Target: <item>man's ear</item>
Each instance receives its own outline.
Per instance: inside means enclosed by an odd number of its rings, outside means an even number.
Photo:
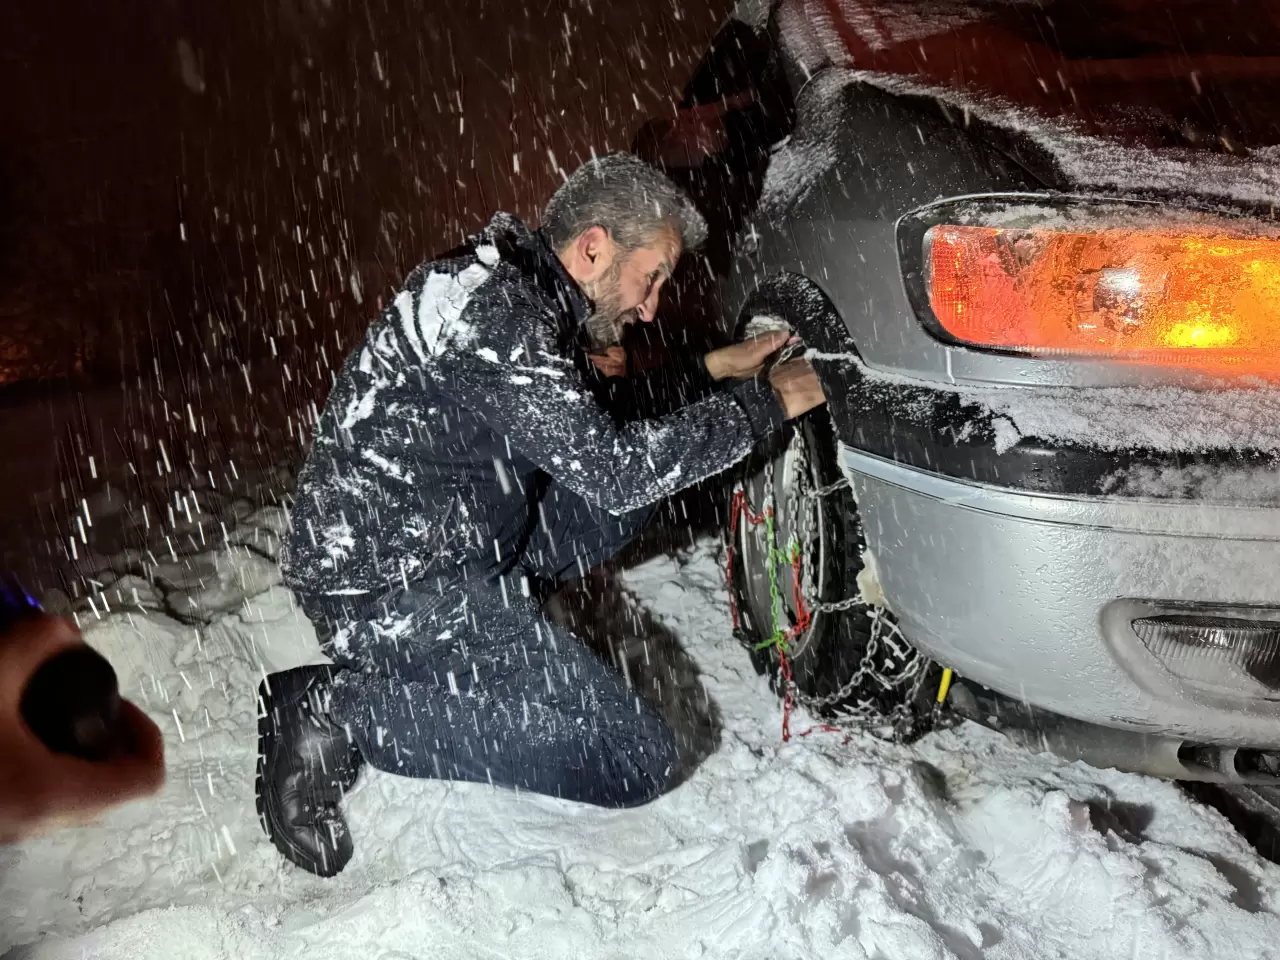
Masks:
[[[587,274],[586,279],[593,280],[602,275],[611,265],[613,253],[613,243],[607,231],[602,227],[597,225],[589,228],[580,235],[576,242],[583,271]]]
[[[593,226],[581,233],[557,253],[560,259],[570,276],[580,285],[591,285],[604,276],[611,266],[616,252],[616,247],[607,230],[599,226]]]

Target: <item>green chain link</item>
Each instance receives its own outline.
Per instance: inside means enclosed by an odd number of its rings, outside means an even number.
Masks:
[[[775,646],[782,652],[787,652],[788,640],[787,632],[780,624],[782,613],[782,600],[778,573],[779,561],[792,567],[800,555],[801,545],[797,540],[791,544],[789,551],[780,550],[777,545],[774,509],[770,506],[765,508],[765,522],[767,543],[766,562],[770,584],[771,612],[774,628],[773,634],[767,639],[755,645],[755,649],[759,650]]]

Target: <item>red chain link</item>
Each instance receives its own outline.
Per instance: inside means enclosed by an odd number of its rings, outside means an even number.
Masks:
[[[783,743],[791,738],[790,717],[795,705],[795,699],[791,660],[787,653],[790,643],[808,630],[812,622],[812,614],[804,598],[801,585],[803,557],[798,545],[790,557],[793,576],[793,604],[796,612],[795,621],[776,645],[779,663],[779,673],[783,687],[783,711],[781,731]],[[752,513],[744,490],[739,489],[734,492],[731,504],[730,528],[725,572],[733,629],[740,630],[740,617],[733,584],[733,568],[739,524],[743,518],[753,526],[765,525],[774,510],[768,506],[762,513]],[[801,733],[802,737],[817,731],[838,733],[838,729],[822,723]]]
[[[764,525],[773,509],[767,507],[765,512],[754,514],[750,511],[745,491],[739,488],[734,492],[731,504],[730,530],[728,543],[725,576],[729,598],[732,623],[735,632],[740,628],[740,616],[736,601],[733,583],[733,565],[735,557],[735,547],[740,519],[745,517],[752,526]]]

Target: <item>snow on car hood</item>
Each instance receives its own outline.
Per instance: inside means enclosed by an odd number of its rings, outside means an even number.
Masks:
[[[1199,152],[1236,152],[1280,143],[1280,102],[1272,95],[1280,73],[1280,8],[1259,4],[1223,4],[1208,0],[1187,0],[1163,5],[1157,18],[1145,0],[971,0],[781,0],[776,19],[788,57],[806,77],[830,65],[913,79],[929,86],[967,92],[973,98],[998,100],[1046,117],[1065,117],[1083,130],[1133,143],[1188,145]]]
[[[868,72],[847,71],[844,85],[858,81],[893,93],[931,97],[949,108],[984,120],[1000,128],[1021,133],[1048,153],[1067,177],[1078,186],[1139,193],[1158,192],[1214,200],[1228,200],[1251,205],[1271,205],[1280,200],[1280,147],[1259,147],[1246,156],[1210,153],[1184,148],[1155,148],[1082,133],[1067,120],[1050,120],[1000,101],[971,98],[954,91],[920,85],[907,79]]]
[[[1270,206],[1280,194],[1280,103],[1271,92],[1280,78],[1280,10],[1193,0],[1163,9],[1158,19],[1133,0],[1103,0],[1087,5],[1060,0],[781,0],[772,7],[779,45],[798,73],[810,79],[797,94],[798,137],[778,152],[765,190],[770,210],[798,195],[837,159],[832,148],[839,93],[856,82],[894,93],[931,98],[962,115],[978,117],[1002,129],[1022,133],[1052,157],[1066,177],[1080,187],[1139,192],[1157,191]],[[761,3],[744,5],[759,23]]]
[[[906,78],[874,72],[831,67],[812,78],[797,102],[797,134],[774,147],[760,201],[760,210],[767,215],[776,215],[800,200],[839,160],[838,132],[839,100],[848,87],[859,83],[897,95],[931,98],[962,117],[976,117],[1002,129],[1022,134],[1050,156],[1064,176],[1079,189],[1144,195],[1155,192],[1211,202],[1227,202],[1268,207],[1280,202],[1280,147],[1261,147],[1246,156],[1223,155],[1179,148],[1154,148],[1086,134],[1064,119],[1048,119],[999,100],[975,98],[954,90],[930,86]]]

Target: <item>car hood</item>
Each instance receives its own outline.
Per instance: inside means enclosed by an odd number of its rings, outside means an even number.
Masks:
[[[925,84],[1001,101],[1044,117],[1062,117],[1083,131],[1153,147],[1186,146],[1233,154],[1280,143],[1280,99],[1273,95],[1280,67],[1280,7],[1223,0],[1170,0],[1156,9],[1144,0],[1022,0],[784,0],[779,13],[794,48],[806,60],[912,78]]]
[[[800,110],[816,117],[822,109],[803,109],[856,81],[901,94],[925,96],[1025,136],[1044,149],[1072,185],[1230,200],[1253,206],[1271,206],[1280,196],[1280,98],[1274,94],[1280,75],[1280,59],[1263,51],[1280,49],[1280,13],[1232,4],[1195,2],[1171,3],[1168,17],[1141,16],[1138,0],[1103,0],[1099,3],[941,2],[924,5],[893,0],[784,0],[774,12],[782,44],[803,76],[817,76],[799,92]],[[823,156],[821,131],[809,129],[796,149],[804,157],[776,157],[771,193],[794,196],[801,182],[836,158]]]

